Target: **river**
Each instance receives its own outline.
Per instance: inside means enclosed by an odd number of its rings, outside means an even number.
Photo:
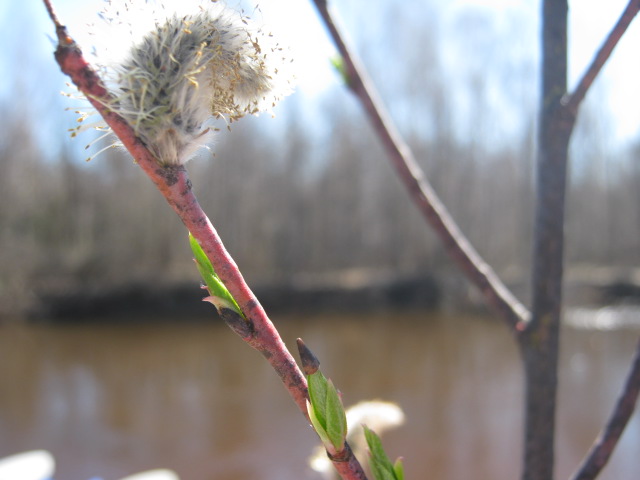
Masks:
[[[56,480],[87,480],[95,476],[107,480],[155,467],[173,468],[183,480],[275,480],[319,478],[307,467],[307,458],[318,441],[266,362],[213,316],[210,320],[198,322],[37,325],[6,324],[0,328],[0,457],[31,449],[48,449],[57,458]],[[480,317],[455,317],[416,312],[406,314],[277,316],[273,318],[289,348],[295,348],[295,339],[301,336],[321,360],[323,372],[337,384],[346,406],[366,399],[382,399],[399,403],[407,417],[407,423],[382,437],[390,457],[404,456],[407,479],[457,480],[462,479],[511,480],[519,477],[522,440],[522,375],[518,352],[506,327],[498,320]],[[609,413],[625,377],[640,331],[634,324],[597,326],[576,322],[563,328],[558,416],[557,479],[567,479],[589,447]],[[637,480],[640,476],[640,415],[635,414],[601,480]]]

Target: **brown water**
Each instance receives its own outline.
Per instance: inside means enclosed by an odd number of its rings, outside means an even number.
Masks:
[[[183,480],[276,480],[318,478],[307,468],[306,460],[317,440],[265,361],[213,318],[208,324],[47,326],[5,327],[0,328],[0,456],[37,448],[49,449],[57,459],[56,480],[87,480],[95,475],[110,480],[148,468],[163,467],[175,469]],[[404,455],[407,478],[446,480],[469,479],[505,480],[519,478],[521,449],[522,391],[518,353],[504,325],[489,319],[448,318],[417,314],[395,317],[380,314],[375,316],[335,316],[300,318],[274,318],[289,346],[300,335],[321,359],[323,370],[343,390],[346,405],[373,398],[395,401],[407,412],[408,423],[383,437],[389,456]],[[585,453],[607,416],[625,376],[640,330],[628,328],[603,332],[570,328],[564,329],[558,421],[557,479],[567,478]],[[602,480],[637,480],[640,476],[640,418],[636,412]]]

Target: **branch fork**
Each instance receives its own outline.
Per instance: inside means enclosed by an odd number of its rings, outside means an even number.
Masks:
[[[545,100],[546,113],[553,112],[543,120],[541,142],[547,142],[552,155],[543,154],[542,183],[549,177],[554,177],[544,191],[539,191],[540,198],[538,240],[539,249],[534,260],[538,267],[534,274],[533,313],[518,300],[471,245],[440,200],[417,163],[409,146],[404,142],[382,104],[357,56],[347,45],[325,0],[313,1],[341,56],[341,71],[345,77],[345,83],[359,100],[411,199],[431,227],[440,238],[450,256],[458,265],[471,283],[478,288],[489,305],[502,316],[520,346],[528,376],[527,387],[546,378],[538,378],[540,373],[551,374],[549,389],[541,403],[548,413],[545,425],[535,419],[528,424],[535,436],[546,428],[553,428],[555,399],[556,368],[560,314],[562,271],[562,226],[548,221],[553,209],[558,208],[557,215],[563,220],[567,149],[581,102],[617,44],[640,9],[640,0],[631,0],[573,92],[566,93],[566,78],[559,78],[554,86],[563,89],[556,98]],[[591,480],[598,474],[593,465],[604,465],[600,459],[611,454],[628,419],[639,394],[640,386],[640,345],[609,425],[615,422],[616,428],[605,428],[582,468],[582,473],[576,474],[575,480]],[[532,465],[526,464],[524,476],[527,480],[551,478],[553,466],[553,435],[550,443],[540,438],[532,448],[526,447],[525,463],[534,458]],[[566,22],[558,22],[559,14],[566,15],[566,1],[546,0],[542,9],[553,13],[557,35],[566,35]],[[557,73],[561,77],[566,77],[566,51],[562,59],[565,64]],[[529,406],[528,411],[540,411],[540,405]],[[551,30],[544,17],[543,31]],[[547,201],[550,194],[561,201]],[[543,456],[536,456],[543,450]]]

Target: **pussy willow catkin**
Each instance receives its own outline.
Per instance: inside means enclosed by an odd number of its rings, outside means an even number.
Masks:
[[[113,96],[110,107],[124,117],[162,165],[181,164],[187,161],[202,147],[211,145],[214,131],[209,120],[213,117],[223,117],[232,122],[246,115],[268,110],[280,99],[291,91],[292,79],[286,66],[290,61],[285,51],[273,41],[271,35],[265,33],[244,16],[216,2],[203,5],[186,15],[171,14],[156,22],[155,28],[135,43],[122,61],[107,68],[109,78],[107,82]]]

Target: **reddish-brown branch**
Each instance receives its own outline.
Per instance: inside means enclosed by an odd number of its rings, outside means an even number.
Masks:
[[[238,303],[246,317],[253,323],[254,334],[248,342],[266,357],[279,374],[301,411],[306,414],[306,381],[263,309],[247,285],[234,261],[226,250],[219,236],[195,197],[186,169],[182,166],[160,166],[147,148],[137,137],[125,120],[105,106],[108,102],[108,92],[102,85],[98,76],[85,60],[76,44],[63,32],[63,38],[55,54],[63,72],[67,74],[101,114],[140,167],[151,179],[194,237],[198,240],[211,262],[216,272]]]
[[[517,332],[523,330],[529,318],[529,313],[526,308],[510,291],[499,278],[493,269],[485,262],[460,230],[426,178],[416,161],[408,145],[403,141],[382,105],[375,90],[352,50],[347,46],[328,9],[326,0],[313,0],[342,57],[346,70],[348,85],[361,102],[379,138],[383,144],[394,167],[409,193],[411,198],[432,228],[440,237],[448,253],[458,264],[471,282],[480,289],[487,301],[502,314],[510,327]]]
[[[589,67],[584,74],[573,93],[565,98],[563,102],[566,108],[575,116],[581,103],[590,87],[610,56],[614,49],[634,18],[640,10],[640,0],[630,0],[627,6],[619,19],[598,51]]]
[[[218,275],[236,301],[252,326],[251,335],[243,336],[244,340],[263,355],[278,374],[293,399],[308,420],[306,401],[308,397],[306,380],[266,313],[244,280],[236,264],[225,248],[215,229],[195,197],[186,169],[182,166],[161,166],[123,118],[106,107],[109,103],[109,94],[96,73],[86,61],[77,45],[68,35],[66,29],[58,20],[49,1],[43,0],[55,25],[59,43],[55,55],[62,71],[67,74],[100,114],[141,168],[154,183],[164,197],[202,247]],[[360,480],[367,479],[358,461],[347,445],[339,457],[334,460],[335,468],[345,480]]]
[[[50,18],[57,28],[60,24],[58,20],[52,5],[51,4],[49,0],[43,0],[43,2]]]
[[[361,480],[368,480],[358,461],[352,451],[349,445],[345,442],[345,446],[342,451],[335,455],[328,455],[338,473],[344,478],[351,478]]]
[[[571,480],[594,480],[607,463],[632,415],[640,393],[640,340],[639,342],[625,384],[614,409],[606,425],[595,442],[582,464]]]

